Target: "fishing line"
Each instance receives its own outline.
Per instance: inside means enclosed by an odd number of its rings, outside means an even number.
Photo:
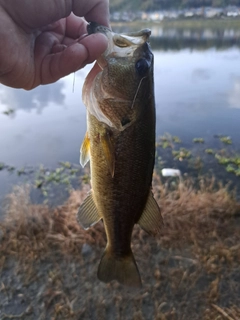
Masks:
[[[146,78],[146,76],[142,78],[139,83],[137,90],[135,94],[131,108],[132,110],[138,93],[143,80],[144,79]]]
[[[74,76],[73,80],[72,93],[74,93],[75,81],[75,71],[74,73],[73,77]]]

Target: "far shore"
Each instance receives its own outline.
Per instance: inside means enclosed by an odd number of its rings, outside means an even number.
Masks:
[[[198,18],[194,18],[190,19],[168,19],[152,21],[148,20],[123,21],[115,21],[111,22],[111,26],[114,27],[125,27],[123,26],[134,27],[141,26],[141,27],[145,26],[151,28],[151,26],[156,26],[156,25],[164,27],[185,28],[194,28],[194,29],[206,27],[211,28],[217,28],[222,29],[231,28],[236,29],[240,28],[240,19],[227,18],[209,19]]]

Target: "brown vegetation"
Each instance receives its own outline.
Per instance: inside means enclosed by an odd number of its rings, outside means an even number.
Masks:
[[[9,196],[5,219],[0,225],[0,319],[18,318],[29,319],[145,319],[167,320],[174,319],[202,319],[209,320],[240,319],[240,273],[239,269],[240,253],[240,206],[226,188],[221,186],[216,187],[215,181],[199,180],[199,189],[190,180],[179,183],[169,180],[164,185],[157,174],[154,178],[154,193],[161,207],[165,225],[160,236],[153,238],[149,236],[136,225],[132,239],[133,249],[143,281],[143,288],[139,291],[130,291],[113,282],[107,285],[98,281],[96,276],[97,268],[106,241],[103,224],[99,223],[88,231],[83,230],[77,223],[75,216],[79,205],[87,194],[89,187],[79,191],[73,191],[65,205],[53,209],[43,206],[31,204],[27,196],[27,190],[19,187]]]

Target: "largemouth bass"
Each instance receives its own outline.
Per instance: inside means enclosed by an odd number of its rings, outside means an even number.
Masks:
[[[108,37],[109,43],[107,51],[96,61],[100,68],[95,66],[88,75],[83,86],[83,101],[87,109],[87,131],[81,148],[80,163],[84,166],[90,160],[92,190],[79,208],[77,218],[81,225],[86,229],[102,219],[105,227],[107,238],[107,245],[98,269],[98,278],[104,282],[115,280],[124,285],[137,287],[141,286],[141,279],[131,248],[131,237],[134,224],[138,224],[147,232],[154,235],[160,231],[162,224],[160,209],[152,194],[151,186],[155,155],[155,110],[153,76],[153,56],[149,44],[149,38],[151,31],[147,29],[126,35],[115,34],[108,28],[91,23],[88,29],[88,33],[102,32]]]

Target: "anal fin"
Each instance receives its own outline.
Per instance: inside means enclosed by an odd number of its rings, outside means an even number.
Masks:
[[[101,219],[101,217],[98,212],[97,208],[94,202],[92,194],[92,192],[91,190],[89,194],[87,197],[83,202],[79,208],[77,215],[77,219],[81,226],[85,229],[87,229],[92,226],[96,223]]]
[[[115,155],[113,143],[110,134],[110,132],[106,130],[105,132],[101,134],[100,139],[101,144],[102,148],[106,161],[108,165],[109,170],[112,177],[114,177],[115,163]]]
[[[148,198],[143,212],[138,222],[137,222],[141,227],[143,229],[148,233],[152,235],[155,235],[159,233],[163,225],[163,220],[161,215],[161,211],[155,199],[154,198],[152,191],[150,190]]]
[[[90,158],[90,140],[88,134],[88,132],[86,132],[83,142],[80,149],[80,164],[81,164],[83,168],[89,160]]]

